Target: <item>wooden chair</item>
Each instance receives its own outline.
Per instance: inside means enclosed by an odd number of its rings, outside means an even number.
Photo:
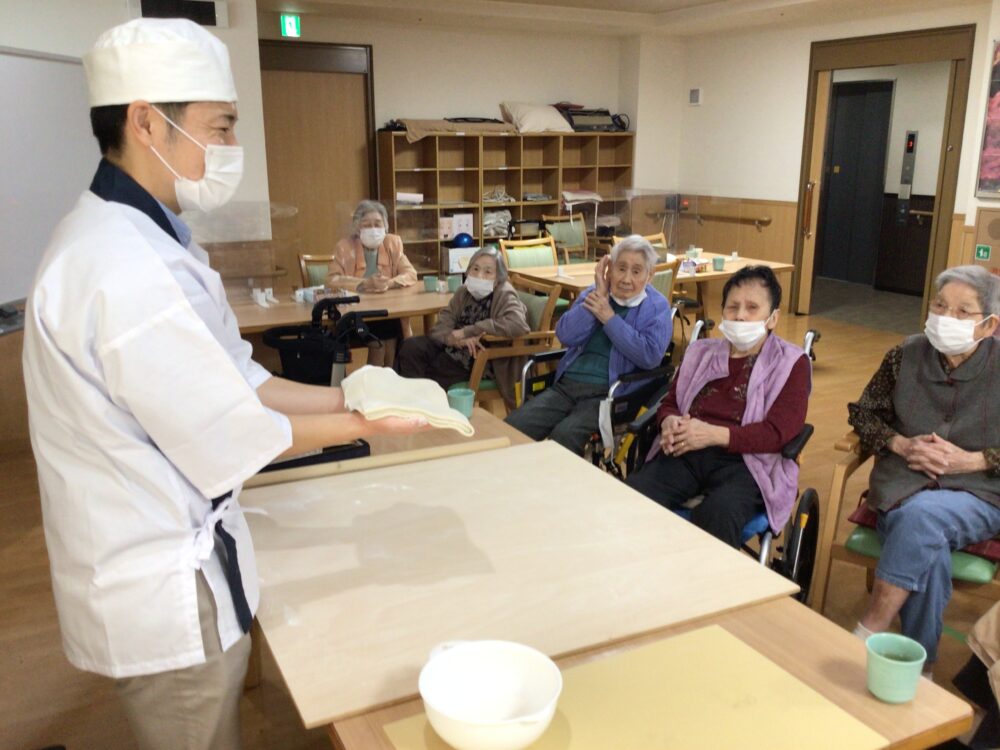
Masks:
[[[672,300],[673,289],[680,263],[679,258],[672,261],[657,264],[654,268],[654,273],[651,283],[668,301]]]
[[[848,479],[871,457],[862,453],[858,435],[852,431],[835,443],[834,448],[847,454],[835,465],[826,514],[821,523],[821,530],[812,589],[814,593],[812,601],[813,608],[822,615],[829,584],[829,574],[833,559],[865,567],[869,590],[874,580],[874,572],[878,563],[877,546],[871,542],[871,530],[865,529],[869,534],[861,534],[857,529],[844,542],[835,540]],[[1000,582],[994,577],[998,566],[984,559],[962,551],[952,553],[953,569],[953,588],[992,601],[1000,600]]]
[[[590,261],[590,254],[584,214],[577,214],[564,215],[542,215],[541,219],[544,225],[546,235],[555,239],[557,248],[561,250],[567,264],[571,262],[571,253],[581,255],[580,262]]]
[[[327,276],[329,272],[329,264],[333,259],[334,255],[325,255],[299,254],[299,259],[300,269],[303,287],[308,287],[325,285]]]
[[[555,240],[550,236],[531,239],[515,240],[500,239],[500,247],[504,262],[509,270],[513,270],[517,268],[558,265],[558,256]]]
[[[505,413],[504,403],[495,380],[484,378],[485,368],[490,361],[510,357],[525,357],[552,349],[556,342],[552,319],[562,289],[560,284],[549,284],[521,278],[512,278],[511,282],[527,309],[527,320],[531,331],[523,336],[512,338],[487,335],[481,339],[486,348],[475,358],[467,386],[476,392],[476,402],[502,417]]]
[[[650,242],[650,243],[658,252],[662,250],[665,259],[668,249],[668,243],[664,232],[654,234],[648,235],[643,235],[643,238]],[[622,240],[626,238],[622,236],[614,235],[613,240],[614,244],[616,245]]]

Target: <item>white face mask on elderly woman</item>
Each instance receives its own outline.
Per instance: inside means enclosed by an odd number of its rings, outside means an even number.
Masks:
[[[975,335],[976,327],[990,320],[992,316],[986,317],[983,321],[961,320],[947,315],[938,315],[932,312],[928,314],[924,332],[933,347],[943,355],[948,356],[957,356],[968,352],[975,347],[979,340]]]
[[[370,250],[377,249],[385,239],[386,233],[385,229],[380,227],[368,227],[360,229],[359,238],[363,246]]]
[[[481,300],[493,292],[494,288],[494,279],[485,279],[474,277],[470,275],[466,279],[465,284],[466,288],[473,297],[477,300]]]
[[[747,351],[753,348],[767,333],[767,322],[771,316],[766,319],[759,321],[746,321],[724,320],[719,323],[719,330],[723,335],[737,351]]]

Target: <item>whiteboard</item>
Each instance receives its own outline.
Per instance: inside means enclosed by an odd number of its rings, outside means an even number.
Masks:
[[[89,186],[100,158],[97,142],[91,133],[86,81],[81,61],[77,59],[0,47],[0,155],[0,304],[27,296],[36,268],[56,225]]]

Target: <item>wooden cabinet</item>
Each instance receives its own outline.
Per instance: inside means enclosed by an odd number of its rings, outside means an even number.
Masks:
[[[500,239],[500,234],[484,234],[484,214],[506,209],[519,224],[518,235],[531,236],[537,231],[533,224],[544,214],[566,213],[560,204],[563,190],[593,190],[603,197],[600,214],[616,213],[625,190],[633,186],[634,133],[566,133],[515,135],[431,135],[409,144],[405,133],[384,131],[378,133],[379,192],[390,213],[390,230],[402,236],[407,255],[421,273],[433,273],[445,271],[449,241],[439,239],[439,218],[460,214],[472,214],[476,245]],[[424,201],[418,205],[406,205],[395,200],[398,193],[420,193]],[[548,196],[537,200],[525,200],[525,195]]]

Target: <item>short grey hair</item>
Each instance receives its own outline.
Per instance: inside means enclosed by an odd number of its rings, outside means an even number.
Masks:
[[[984,267],[975,265],[964,265],[948,269],[940,273],[935,280],[936,291],[940,292],[946,284],[956,282],[966,284],[976,291],[984,317],[1000,313],[1000,278],[992,273]]]
[[[633,252],[641,253],[645,257],[647,268],[651,274],[659,260],[658,254],[649,241],[640,235],[636,234],[631,234],[620,241],[613,248],[610,255],[612,263],[616,262],[622,253]]]
[[[501,253],[494,247],[490,246],[481,248],[474,253],[470,258],[466,268],[470,268],[480,257],[490,257],[494,259],[496,263],[496,286],[505,283],[508,279],[507,271]]]
[[[377,213],[381,216],[384,226],[388,230],[389,225],[388,214],[384,205],[378,201],[368,200],[361,200],[354,212],[352,219],[352,230],[355,235],[359,234],[359,228],[364,217],[371,213]]]

